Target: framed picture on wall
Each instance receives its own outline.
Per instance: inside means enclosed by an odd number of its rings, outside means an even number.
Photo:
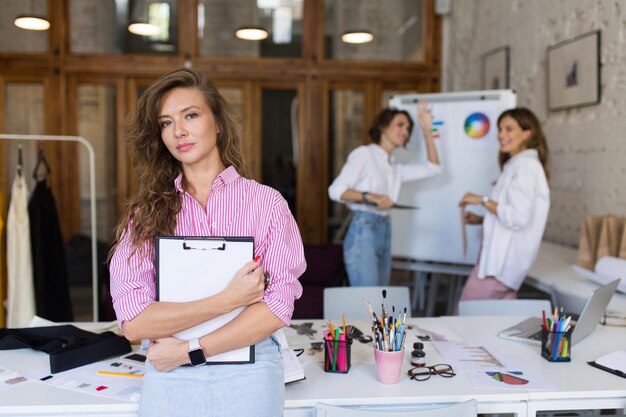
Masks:
[[[510,48],[507,46],[503,46],[486,52],[482,57],[482,89],[506,89],[510,88]]]
[[[600,55],[601,35],[599,29],[549,47],[547,51],[547,90],[548,109],[554,111],[596,104],[600,102]]]

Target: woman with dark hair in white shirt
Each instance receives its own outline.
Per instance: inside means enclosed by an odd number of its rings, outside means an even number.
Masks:
[[[369,131],[373,143],[359,147],[352,151],[339,175],[329,187],[329,197],[335,201],[345,203],[352,211],[352,219],[344,241],[344,260],[350,284],[354,286],[383,286],[389,284],[391,267],[391,230],[389,212],[398,197],[402,183],[434,176],[442,172],[432,134],[432,116],[425,102],[419,102],[418,107],[418,122],[423,134],[426,146],[428,160],[426,164],[399,164],[392,155],[395,149],[405,145],[411,135],[413,122],[408,112],[395,109],[384,109],[376,116]]]
[[[471,205],[483,205],[487,211],[484,217],[468,211],[464,218],[466,224],[483,224],[483,234],[481,251],[478,264],[474,268],[461,294],[460,300],[493,299],[514,299],[537,255],[547,220],[550,204],[547,163],[548,157],[547,141],[537,118],[531,111],[525,108],[514,108],[501,114],[498,120],[500,151],[499,161],[502,171],[490,195],[482,196],[467,192],[458,205],[464,207]]]

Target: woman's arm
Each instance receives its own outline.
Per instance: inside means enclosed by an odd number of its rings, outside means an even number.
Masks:
[[[483,205],[487,210],[493,214],[497,214],[498,203],[490,198],[469,192],[463,196],[459,203],[459,207],[465,207],[468,205]]]
[[[341,195],[341,201],[348,201],[366,203],[368,202],[375,203],[379,209],[388,209],[392,207],[395,203],[386,195],[359,191],[349,188]]]
[[[222,315],[240,307],[258,303],[263,298],[264,284],[263,272],[259,264],[251,261],[238,271],[225,289],[217,294],[194,301],[188,302],[155,302],[150,304],[140,313],[131,320],[123,324],[124,335],[130,340],[151,339],[166,337]]]
[[[440,162],[437,151],[432,134],[432,121],[433,119],[432,114],[428,108],[428,103],[424,101],[418,101],[418,122],[423,134],[427,151],[427,157],[428,161],[439,166]]]
[[[234,319],[222,327],[200,338],[200,343],[206,358],[225,352],[252,345],[268,337],[280,328],[284,327],[285,323],[273,314],[265,303],[256,303],[246,309]],[[190,363],[188,353],[188,342],[172,337],[153,340],[147,352],[147,356],[151,364],[160,371],[168,371],[182,365]]]
[[[236,308],[249,305],[261,300],[263,292],[263,280],[262,271],[255,262],[249,262],[238,271],[232,281],[221,293],[195,301],[179,303],[165,302],[156,302],[155,267],[154,261],[155,257],[154,247],[146,242],[143,247],[133,252],[129,235],[125,232],[111,259],[110,265],[111,281],[111,294],[116,315],[126,337],[130,340],[137,340],[145,338],[155,338],[168,336],[231,311]]]
[[[367,147],[359,147],[350,153],[338,176],[333,181],[328,190],[329,198],[334,201],[340,202],[353,201],[357,201],[361,200],[360,192],[356,190],[356,186],[362,178],[366,164],[369,158]],[[351,191],[355,193],[348,193],[346,200],[343,198],[346,191]]]

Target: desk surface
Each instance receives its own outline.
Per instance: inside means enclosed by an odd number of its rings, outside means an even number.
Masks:
[[[286,328],[285,333],[292,348],[302,347],[306,350],[300,358],[304,365],[306,380],[286,385],[285,416],[313,416],[313,406],[318,402],[346,405],[362,405],[387,408],[400,408],[407,405],[459,402],[474,398],[479,402],[479,413],[514,412],[524,416],[531,401],[545,401],[554,405],[553,409],[570,409],[581,401],[597,400],[597,407],[616,405],[626,408],[626,380],[586,365],[588,361],[615,350],[623,349],[626,344],[626,333],[623,328],[599,326],[592,335],[573,347],[571,363],[549,363],[539,356],[538,348],[497,338],[494,333],[519,321],[521,317],[442,317],[410,319],[410,323],[417,327],[409,331],[407,339],[407,351],[416,339],[417,334],[432,333],[445,336],[449,340],[490,342],[497,343],[512,354],[524,359],[529,365],[542,372],[557,389],[549,391],[532,392],[505,390],[479,390],[474,387],[466,374],[460,372],[454,379],[434,378],[424,382],[411,381],[405,374],[409,367],[408,356],[403,367],[403,376],[398,384],[388,386],[379,383],[376,378],[372,346],[354,340],[352,352],[352,366],[348,374],[330,374],[323,372],[323,354],[308,355],[311,342],[321,342],[321,320],[313,321],[313,326],[318,332],[310,338],[305,335],[298,335],[294,328]],[[34,381],[30,381],[0,392],[0,416],[26,416],[61,415],[79,411],[81,415],[135,416],[138,404],[114,399],[69,391]],[[0,351],[0,366],[19,371],[39,368],[47,364],[47,355],[27,350]],[[424,342],[427,364],[439,363],[442,359],[430,342]],[[367,322],[354,322],[356,326],[369,335]]]
[[[523,359],[525,363],[542,373],[555,386],[557,390],[528,392],[507,390],[477,390],[466,375],[462,373],[451,379],[433,378],[426,382],[411,381],[406,374],[410,365],[407,357],[400,383],[390,386],[379,384],[376,379],[372,348],[357,341],[353,343],[353,366],[347,375],[323,373],[321,362],[304,363],[307,380],[286,386],[286,408],[297,406],[307,407],[319,401],[345,405],[366,404],[411,404],[456,402],[474,398],[479,402],[479,412],[496,412],[497,403],[542,399],[622,398],[626,403],[626,380],[591,367],[586,363],[612,351],[623,349],[626,344],[626,330],[614,327],[599,326],[593,334],[572,348],[572,363],[550,363],[540,356],[538,347],[523,344],[498,338],[494,333],[520,321],[524,317],[451,317],[411,319],[418,326],[446,336],[451,341],[474,341],[484,343],[496,343],[510,354]],[[427,364],[441,363],[442,359],[432,344],[424,341]],[[303,341],[303,337],[296,337],[294,329],[287,329],[289,339],[294,345]],[[408,339],[407,348],[416,340],[415,334]],[[367,330],[367,323],[362,324],[356,326]]]
[[[564,306],[568,311],[579,314],[591,292],[601,286],[573,270],[572,265],[576,263],[578,250],[557,244],[544,241],[541,245],[536,261],[528,274],[527,282],[545,291],[555,290],[558,305]],[[607,310],[626,314],[626,294],[615,292]]]

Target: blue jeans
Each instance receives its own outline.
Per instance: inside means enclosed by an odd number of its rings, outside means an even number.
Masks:
[[[391,239],[391,227],[389,217],[358,210],[353,212],[352,220],[344,240],[344,261],[351,286],[385,286],[389,285],[391,269],[391,253],[390,249]]]
[[[147,362],[139,406],[139,417],[177,416],[194,417],[274,417],[283,416],[284,402],[284,378],[283,361],[278,344],[272,336],[255,345],[255,363],[238,365],[213,365],[193,367],[180,367],[168,372],[159,372]]]

